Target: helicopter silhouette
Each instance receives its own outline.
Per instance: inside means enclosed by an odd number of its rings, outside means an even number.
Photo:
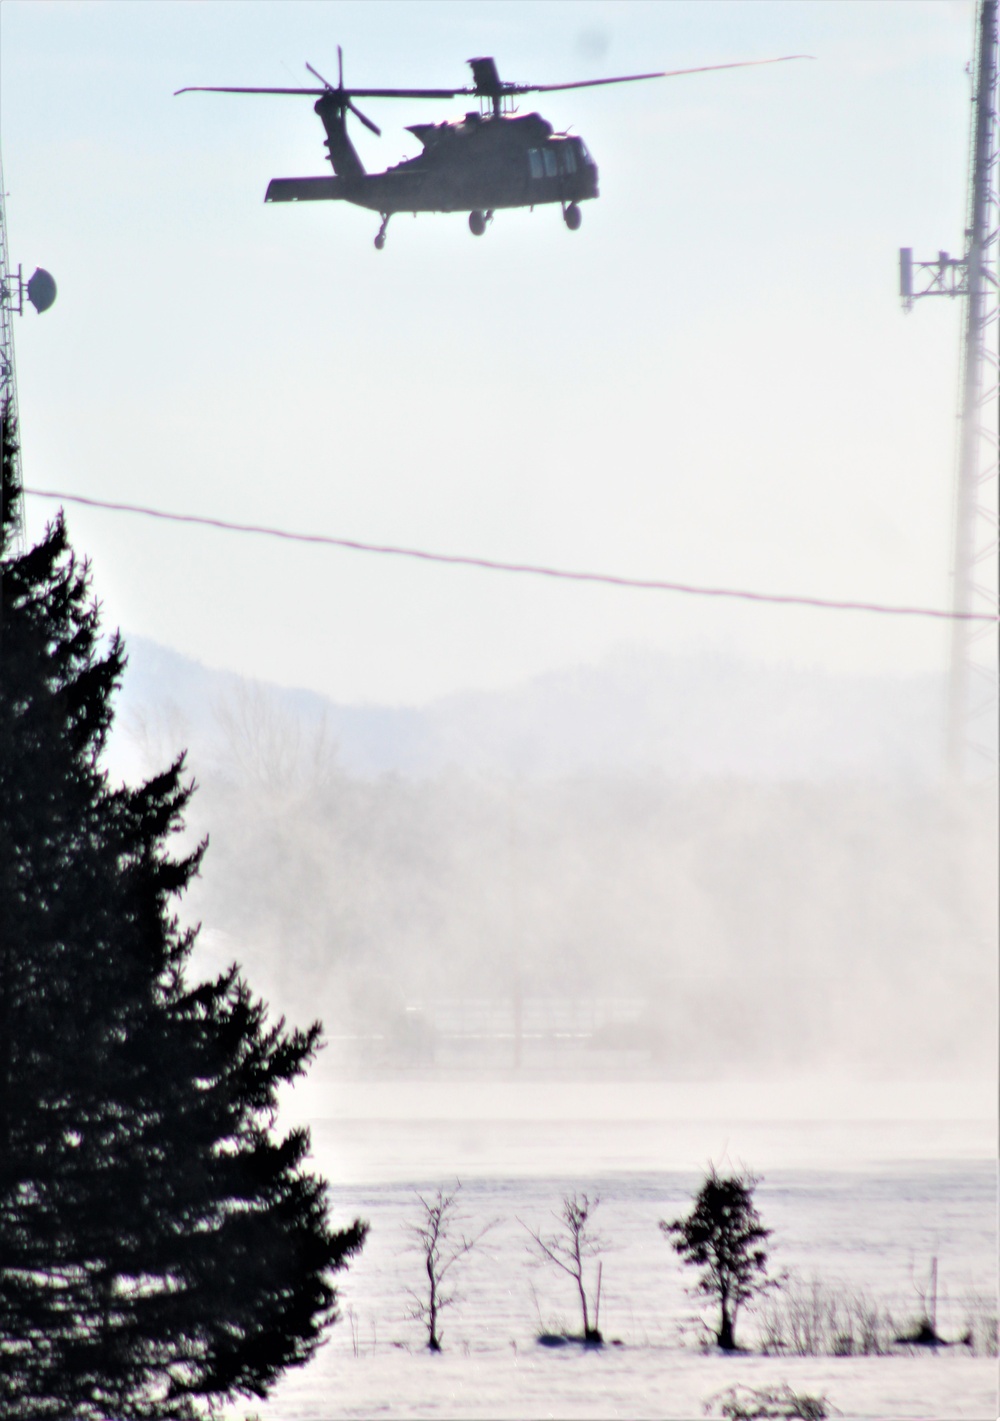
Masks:
[[[388,221],[397,212],[469,212],[468,225],[475,236],[482,236],[497,210],[559,203],[567,228],[577,230],[583,221],[579,203],[598,197],[598,169],[581,137],[557,132],[539,113],[518,114],[513,101],[520,95],[609,85],[780,62],[811,56],[794,55],[547,85],[526,85],[501,80],[493,57],[471,58],[473,85],[454,89],[349,88],[344,85],[342,48],[338,45],[338,84],[333,87],[310,63],[305,66],[323,88],[188,86],[174,93],[203,92],[312,96],[327,135],[325,142],[334,176],[271,179],[264,202],[343,200],[379,213],[382,221],[373,245],[384,248]],[[479,109],[466,113],[462,120],[408,125],[408,130],[422,143],[423,152],[379,173],[367,173],[346,131],[349,112],[378,137],[382,130],[354,105],[355,98],[449,99],[467,95],[479,99]]]

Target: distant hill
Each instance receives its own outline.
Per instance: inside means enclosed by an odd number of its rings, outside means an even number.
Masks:
[[[470,691],[447,696],[422,707],[338,704],[312,691],[247,683],[232,673],[215,670],[140,636],[127,640],[129,659],[111,751],[112,768],[123,773],[139,772],[145,762],[188,747],[194,771],[220,740],[220,723],[250,694],[274,715],[306,728],[324,725],[344,771],[366,777],[390,772],[422,777],[448,767],[533,777],[592,772],[640,772],[651,768],[680,779],[733,776],[767,780],[855,778],[921,783],[939,773],[943,729],[944,679],[932,674],[848,676],[791,666],[769,666],[719,654],[679,655],[623,649],[596,664],[549,672],[506,691]]]
[[[340,706],[312,692],[256,685],[133,637],[109,765],[114,776],[150,774],[187,746],[198,789],[185,816],[185,846],[210,840],[204,867],[184,901],[185,921],[202,923],[197,970],[212,974],[237,959],[275,1011],[302,1022],[321,1016],[332,1044],[325,1069],[336,1072],[509,1070],[515,1057],[526,1071],[587,1077],[644,1071],[674,1079],[707,1079],[755,1071],[842,1070],[915,1079],[932,1074],[985,1077],[995,1060],[997,846],[993,787],[945,782],[940,775],[940,682],[934,677],[841,677],[720,657],[619,653],[596,665],[542,675],[506,692],[465,692],[422,707]]]

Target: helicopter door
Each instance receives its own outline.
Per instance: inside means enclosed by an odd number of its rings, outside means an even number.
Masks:
[[[528,150],[528,154],[530,175],[532,179],[540,179],[543,175],[543,165],[541,153],[538,149],[533,148]]]
[[[547,147],[541,150],[545,174],[548,177],[556,177],[558,170],[557,160],[555,152],[551,148]]]

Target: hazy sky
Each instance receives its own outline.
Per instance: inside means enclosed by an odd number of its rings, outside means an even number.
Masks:
[[[30,311],[16,329],[27,484],[335,535],[627,574],[829,596],[947,605],[960,306],[926,301],[906,318],[896,296],[896,248],[911,244],[919,257],[963,249],[972,3],[801,2],[549,3],[46,3],[6,0],[0,10],[3,152],[12,260],[55,272],[59,302],[43,320]],[[418,701],[461,686],[502,686],[541,669],[597,658],[620,642],[689,649],[701,645],[836,669],[928,669],[942,665],[946,636],[940,623],[717,604],[678,596],[559,585],[192,529],[70,507],[74,545],[91,557],[107,620],[213,664],[352,700]],[[540,97],[538,109],[584,136],[600,168],[601,195],[570,234],[554,208],[500,214],[483,239],[472,238],[463,215],[393,218],[385,251],[372,248],[378,216],[343,204],[264,207],[269,178],[324,172],[323,131],[308,99],[171,94],[180,85],[309,83],[304,61],[333,75],[340,41],[348,80],[365,85],[464,85],[469,55],[494,54],[503,77],[541,83],[806,51],[815,61]],[[404,124],[460,116],[469,101],[367,101],[382,140],[354,124],[353,137],[370,170],[419,151]],[[29,499],[29,533],[38,535],[53,506]]]

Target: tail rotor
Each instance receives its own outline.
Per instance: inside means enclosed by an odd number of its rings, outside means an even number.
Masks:
[[[345,110],[349,110],[373,133],[377,136],[381,136],[381,129],[361,111],[355,105],[349,93],[344,90],[343,77],[343,53],[342,48],[338,43],[338,84],[336,88],[316,69],[307,62],[305,66],[310,73],[322,83],[328,92],[335,95]]]

